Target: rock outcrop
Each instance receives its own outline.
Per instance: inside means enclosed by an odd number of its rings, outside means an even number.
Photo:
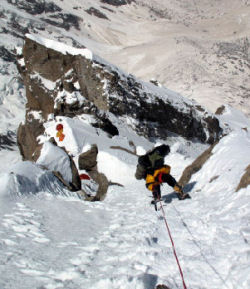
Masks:
[[[0,150],[3,149],[5,149],[12,150],[12,145],[13,147],[16,143],[16,138],[13,132],[9,131],[8,130],[6,134],[0,134]]]
[[[167,286],[162,284],[160,285],[156,285],[158,286],[154,289],[171,289]]]
[[[96,124],[100,127],[106,128],[111,136],[119,133],[109,118],[110,113],[122,118],[132,120],[134,130],[139,134],[149,138],[158,138],[165,139],[169,135],[177,134],[190,139],[196,139],[202,142],[212,143],[218,139],[221,133],[221,129],[217,118],[198,105],[164,88],[156,87],[155,85],[138,81],[131,75],[127,75],[115,67],[92,55],[90,51],[70,47],[37,37],[30,36],[24,40],[23,55],[25,66],[19,66],[26,88],[27,101],[26,122],[20,126],[18,134],[18,143],[24,159],[34,160],[34,151],[38,145],[37,137],[45,132],[43,125],[50,116],[65,116],[72,117],[84,113],[92,114],[96,119]],[[54,47],[59,47],[59,52]]]
[[[100,0],[102,4],[103,3],[108,4],[114,6],[120,6],[130,4],[133,2],[135,2],[135,0]]]
[[[108,180],[104,174],[99,172],[98,173],[97,164],[97,159],[98,149],[96,145],[92,145],[92,147],[86,152],[82,153],[79,157],[78,161],[79,165],[79,169],[84,170],[86,170],[89,175],[98,185],[98,189],[95,196],[93,198],[92,196],[88,198],[87,199],[91,201],[101,201],[105,198],[109,184]]]
[[[212,145],[199,156],[194,160],[192,164],[185,168],[179,181],[177,182],[182,186],[183,186],[187,185],[191,178],[193,174],[197,173],[202,167],[207,160],[211,157],[213,149],[218,142],[216,142]]]
[[[78,165],[80,170],[84,170],[89,171],[93,169],[97,164],[97,159],[98,149],[96,145],[92,145],[92,147],[87,151],[79,155],[78,161]]]
[[[240,181],[236,189],[236,191],[237,193],[240,189],[245,188],[249,185],[250,185],[250,164],[245,170],[245,172]]]
[[[38,158],[37,163],[47,169],[53,172],[53,173],[69,190],[73,191],[77,191],[81,189],[81,182],[76,165],[75,164],[72,157],[68,154],[64,148],[58,146],[53,137],[49,141],[40,146],[41,153],[40,153]]]

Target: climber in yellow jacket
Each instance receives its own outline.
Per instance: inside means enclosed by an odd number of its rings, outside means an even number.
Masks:
[[[160,187],[162,183],[166,183],[170,186],[173,187],[174,191],[177,192],[179,199],[180,199],[184,198],[185,194],[183,193],[182,188],[177,182],[174,177],[170,174],[171,167],[167,165],[163,165],[161,168],[154,170],[151,175],[151,173],[148,173],[146,177],[146,186],[153,194],[154,200],[160,199],[161,197],[161,191]]]
[[[140,180],[141,179],[146,179],[146,187],[153,193],[154,201],[161,199],[161,191],[160,187],[162,183],[166,183],[173,188],[176,192],[179,199],[184,199],[190,196],[187,194],[183,193],[182,188],[177,182],[174,177],[170,173],[170,166],[164,164],[164,159],[166,155],[170,152],[170,147],[165,144],[158,146],[144,155],[138,158],[138,163],[135,175],[136,179]]]

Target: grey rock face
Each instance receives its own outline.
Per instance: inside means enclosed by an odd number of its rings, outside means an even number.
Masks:
[[[13,132],[9,131],[5,134],[0,134],[0,150],[3,149],[5,149],[12,150],[12,146],[16,144],[16,140],[15,135]]]
[[[191,139],[196,139],[202,142],[212,143],[219,138],[221,131],[218,120],[214,115],[208,113],[200,106],[176,95],[181,103],[177,104],[173,96],[169,97],[167,90],[158,88],[152,84],[146,84],[137,80],[131,75],[126,75],[113,66],[98,58],[88,59],[80,55],[65,54],[46,47],[30,39],[26,39],[23,51],[23,55],[25,63],[25,68],[20,68],[26,88],[27,102],[26,122],[24,126],[20,126],[18,137],[18,142],[24,158],[32,160],[37,143],[37,136],[44,132],[43,123],[47,121],[49,115],[73,117],[83,113],[92,114],[97,121],[92,125],[107,131],[111,136],[119,134],[118,130],[112,123],[109,118],[110,113],[122,118],[130,118],[134,120],[134,130],[139,134],[149,138],[157,138],[166,139],[168,135],[176,134]],[[50,80],[54,87],[46,87],[41,79]],[[40,112],[41,120],[34,119],[33,111]],[[74,101],[67,101],[68,94]]]
[[[108,20],[108,17],[103,13],[97,9],[93,7],[88,8],[90,9],[85,10],[88,14],[93,15],[99,18]]]
[[[17,37],[24,37],[24,35],[33,29],[33,25],[37,30],[44,30],[46,23],[58,27],[68,30],[72,27],[74,27],[79,30],[79,26],[82,19],[75,15],[70,13],[66,13],[57,5],[52,2],[48,2],[43,0],[28,0],[24,1],[20,0],[6,0],[11,4],[15,6],[19,9],[23,10],[29,14],[38,16],[40,24],[34,21],[28,22],[27,27],[23,27],[23,22],[20,26],[19,21],[19,17],[15,14],[12,14],[10,23],[7,23],[13,28],[8,32]],[[17,29],[17,34],[12,34],[16,31]]]
[[[16,58],[15,60],[15,55],[10,51],[5,48],[4,46],[0,46],[0,59],[1,57],[4,61],[9,62],[15,62]]]
[[[136,2],[133,0],[100,0],[101,3],[110,4],[108,5],[116,6],[120,6],[130,4],[133,2]]]
[[[43,0],[23,0],[25,1],[19,0],[6,0],[9,1],[7,2],[16,6],[20,9],[24,10],[30,14],[35,15],[45,13],[57,12],[62,10],[61,8],[56,5],[52,2],[48,2]]]

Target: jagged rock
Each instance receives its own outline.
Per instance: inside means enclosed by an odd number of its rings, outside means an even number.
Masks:
[[[115,13],[115,11],[107,7],[103,6],[100,7],[110,12]]]
[[[96,145],[92,145],[91,149],[86,152],[83,153],[79,155],[78,162],[79,168],[80,170],[84,170],[88,171],[94,168],[97,164],[97,159],[98,149]]]
[[[119,132],[116,126],[114,126],[110,120],[104,116],[100,116],[99,120],[98,118],[97,121],[97,122],[92,124],[93,127],[99,128],[106,132],[111,136],[119,135]]]
[[[37,149],[39,146],[39,142],[38,144],[37,137],[44,133],[44,128],[42,127],[40,122],[36,120],[33,120],[31,124],[31,122],[27,122],[24,124],[20,124],[20,125],[17,132],[17,142],[20,152],[22,156],[23,160],[27,160],[36,161],[39,155],[39,153],[37,153]]]
[[[99,18],[109,20],[109,18],[103,13],[97,9],[93,7],[88,8],[90,9],[85,10],[88,14],[93,15]]]
[[[81,18],[75,15],[67,13],[59,13],[51,15],[49,18],[41,18],[43,21],[54,26],[62,28],[68,31],[71,27],[75,27],[78,30],[80,30],[80,23],[82,20]]]
[[[91,197],[91,201],[100,201],[104,200],[105,197],[108,189],[109,183],[107,178],[103,173],[99,173],[97,169],[97,167],[95,167],[89,171],[88,172],[90,176],[98,185],[98,189],[96,194],[92,199]]]
[[[133,0],[101,0],[101,2],[107,4],[115,6],[120,6],[130,4],[133,2],[136,2]]]
[[[215,113],[217,115],[222,115],[225,111],[225,106],[223,105],[219,107],[218,107]]]
[[[0,46],[0,59],[1,57],[4,61],[11,62],[15,62],[15,57],[14,53],[13,53],[8,50],[3,46]]]
[[[15,135],[13,132],[9,131],[8,130],[6,134],[0,134],[0,149],[5,149],[12,150],[12,146],[14,146],[16,144]]]
[[[82,153],[79,157],[78,161],[79,169],[84,170],[86,170],[91,178],[98,184],[98,189],[96,195],[93,197],[91,197],[87,200],[94,201],[100,201],[104,199],[106,195],[109,184],[108,180],[104,174],[103,173],[99,173],[97,167],[97,159],[98,149],[96,145],[92,145],[91,149],[84,153]]]
[[[154,289],[171,289],[167,286],[162,284],[160,285],[156,285],[158,286]]]
[[[182,186],[183,186],[187,185],[193,174],[194,174],[199,171],[207,160],[211,157],[213,148],[218,144],[218,141],[217,141],[206,150],[197,158],[194,160],[192,164],[185,168],[179,181],[177,182]]]
[[[240,189],[245,188],[249,185],[250,185],[250,164],[245,170],[245,172],[241,179],[239,184],[238,185],[236,189],[236,191],[237,193]]]
[[[44,25],[47,23],[52,25],[58,27],[62,28],[68,31],[72,26],[79,30],[80,28],[80,23],[82,20],[81,18],[73,14],[67,13],[63,13],[63,10],[57,5],[52,2],[41,0],[28,0],[24,1],[20,0],[6,0],[11,4],[17,7],[17,9],[25,10],[28,13],[32,15],[38,15],[40,23],[34,23],[34,21],[27,26],[29,27],[24,27],[19,24],[19,18],[16,14],[12,14],[10,23],[12,28],[18,33],[13,34],[12,30],[8,32],[15,36],[23,38],[26,33],[29,33],[29,29],[33,29],[34,24],[36,29],[43,30],[45,29]]]
[[[198,105],[177,95],[173,95],[163,88],[156,87],[152,84],[146,84],[137,80],[131,75],[126,75],[113,66],[94,56],[86,57],[75,52],[70,55],[70,48],[64,53],[42,45],[43,42],[30,37],[25,40],[23,51],[25,67],[20,68],[26,88],[27,102],[26,123],[20,126],[18,137],[18,142],[24,159],[33,160],[33,154],[38,145],[37,137],[44,132],[43,123],[48,120],[49,115],[73,117],[80,114],[87,113],[92,114],[96,120],[93,125],[106,131],[112,136],[119,134],[116,127],[112,124],[110,115],[114,114],[118,117],[133,118],[133,129],[139,134],[149,138],[157,138],[166,139],[169,134],[177,134],[190,139],[196,139],[203,142],[212,143],[218,139],[222,131],[217,118]]]
[[[79,174],[75,164],[71,156],[67,153],[65,149],[61,147],[58,147],[54,139],[52,137],[49,142],[45,142],[41,147],[41,152],[37,161],[38,164],[43,166],[52,171],[57,178],[69,189],[72,191],[77,191],[81,189],[81,182]]]
[[[44,13],[48,13],[62,11],[62,9],[58,6],[53,3],[54,2],[49,2],[42,0],[27,0],[23,1],[17,0],[7,0],[8,2],[9,3],[16,6],[20,9],[24,10],[30,14],[35,15]]]

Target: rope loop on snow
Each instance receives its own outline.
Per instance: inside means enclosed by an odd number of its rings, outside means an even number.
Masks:
[[[161,200],[159,199],[161,209],[164,220],[168,233],[169,237],[171,241],[173,252],[177,263],[182,280],[183,286],[184,289],[187,289],[187,287],[185,283],[183,272],[181,268],[180,264],[176,251],[173,239],[171,235],[171,233],[166,219],[166,215],[164,210],[163,207]]]

